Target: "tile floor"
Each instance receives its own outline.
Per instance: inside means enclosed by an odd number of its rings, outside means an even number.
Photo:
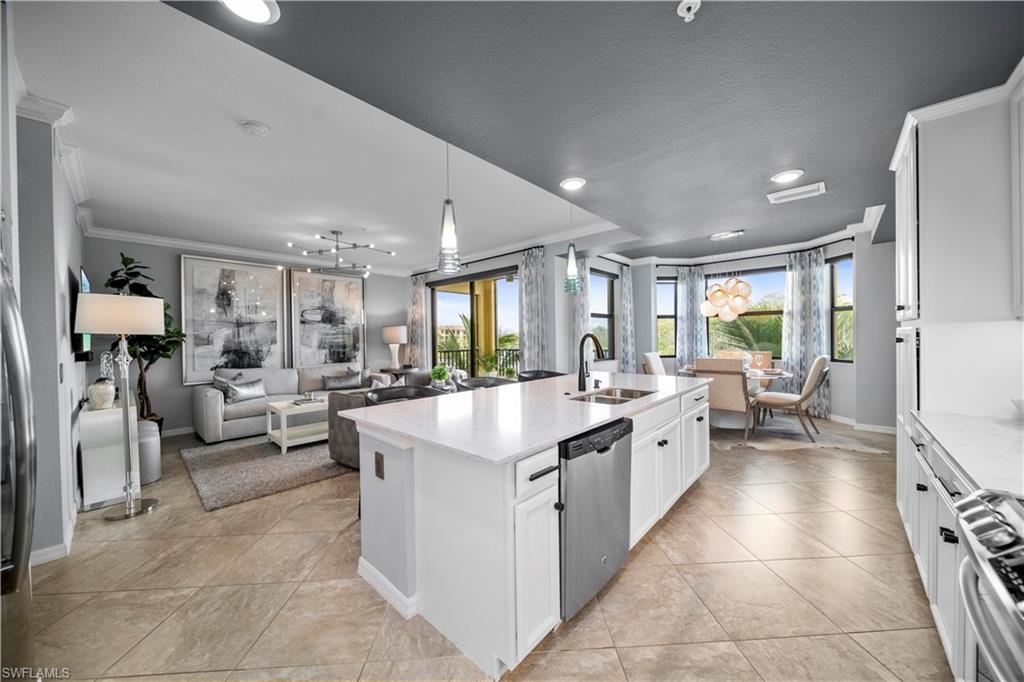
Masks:
[[[760,450],[713,450],[711,469],[633,551],[629,564],[577,617],[551,634],[508,678],[512,679],[647,680],[789,680],[948,679],[950,675],[894,505],[894,457],[835,449]],[[164,478],[145,490],[162,501],[155,514],[115,525],[102,521],[102,511],[79,515],[71,556],[33,569],[39,665],[69,667],[74,678],[172,680],[365,679],[481,679],[482,673],[421,617],[405,621],[356,575],[360,536],[356,517],[357,475],[349,474],[211,513],[204,512],[176,451],[195,442],[190,436],[165,441]],[[893,438],[826,424],[871,446],[893,450]]]

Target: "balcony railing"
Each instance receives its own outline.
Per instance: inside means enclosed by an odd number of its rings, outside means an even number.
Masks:
[[[472,355],[470,349],[444,350],[438,349],[436,353],[437,363],[464,370],[471,375],[475,374],[472,367]],[[512,376],[518,372],[520,353],[519,348],[503,348],[496,351],[498,362],[497,372],[499,376],[508,376],[511,372]]]

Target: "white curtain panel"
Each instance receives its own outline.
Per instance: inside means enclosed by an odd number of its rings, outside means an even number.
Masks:
[[[794,377],[789,382],[789,390],[794,393],[800,392],[813,362],[817,356],[828,354],[829,300],[828,269],[822,248],[787,254],[787,267],[786,290],[783,323],[782,368],[793,373]],[[826,419],[830,413],[830,389],[827,383],[818,390],[810,404],[810,413]]]
[[[430,361],[430,347],[429,294],[425,275],[414,275],[411,279],[411,287],[410,304],[407,321],[408,331],[408,342],[406,346],[406,362],[421,369],[427,369]]]
[[[573,371],[578,371],[578,344],[583,335],[589,332],[590,317],[589,262],[587,258],[577,258],[578,271],[582,281],[582,292],[572,297],[573,324],[571,328],[573,336],[569,344],[570,359],[569,364]],[[587,349],[592,348],[588,343]]]
[[[544,290],[544,250],[542,246],[525,250],[522,254],[518,275],[519,279],[519,322],[520,370],[547,369],[547,356]]]
[[[682,266],[677,269],[676,312],[676,362],[678,368],[694,362],[696,358],[707,354],[707,326],[706,319],[700,311],[699,307],[704,298],[706,288],[704,267],[699,265],[687,267]]]
[[[634,316],[633,287],[630,266],[623,265],[621,269],[619,280],[620,292],[620,309],[618,317],[618,337],[619,368],[622,373],[636,373],[635,325]]]

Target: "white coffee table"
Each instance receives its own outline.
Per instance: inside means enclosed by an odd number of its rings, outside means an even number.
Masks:
[[[327,420],[327,399],[297,405],[292,400],[273,402],[268,403],[266,409],[266,421],[267,435],[270,440],[280,446],[282,454],[286,454],[289,447],[302,444],[324,440],[328,438],[329,424]],[[289,416],[311,413],[323,413],[324,421],[292,426],[287,425]],[[280,429],[273,429],[272,418],[275,413],[279,416]]]

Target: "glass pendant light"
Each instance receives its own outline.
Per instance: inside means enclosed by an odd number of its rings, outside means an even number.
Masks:
[[[454,274],[459,272],[460,262],[458,250],[456,224],[454,204],[450,196],[450,146],[446,142],[446,198],[443,204],[442,213],[441,240],[438,263],[438,272],[445,274]]]
[[[582,280],[579,274],[577,262],[576,250],[573,242],[571,240],[567,248],[566,257],[567,261],[566,274],[564,282],[564,291],[572,295],[579,295],[582,291]],[[573,209],[572,204],[569,205],[570,219],[570,234],[572,233],[573,221]]]

